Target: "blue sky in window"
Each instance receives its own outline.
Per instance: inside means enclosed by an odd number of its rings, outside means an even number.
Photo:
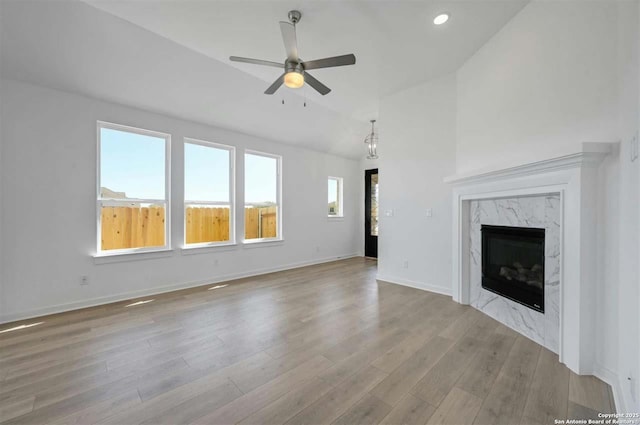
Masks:
[[[128,198],[165,199],[165,140],[161,138],[115,130],[106,128],[101,128],[101,165],[100,169],[101,175],[101,186],[117,192],[124,192]]]
[[[328,203],[337,202],[338,181],[333,179],[328,179]]]
[[[101,186],[116,192],[125,192],[127,198],[154,199],[165,199],[165,140],[161,138],[105,128],[101,128],[101,178]],[[230,198],[229,193],[229,151],[195,144],[185,143],[185,199],[191,201],[213,201],[228,202]],[[277,199],[277,159],[258,155],[245,154],[245,179],[246,183],[245,198],[247,203],[275,203]]]
[[[277,199],[277,159],[269,157],[251,154],[245,154],[245,203],[276,203]]]
[[[229,159],[230,151],[196,144],[185,143],[185,200],[192,201],[209,201],[230,202],[229,189]]]

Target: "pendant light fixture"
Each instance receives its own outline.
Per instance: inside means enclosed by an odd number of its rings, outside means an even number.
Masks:
[[[377,150],[378,139],[378,135],[375,131],[375,127],[374,127],[376,120],[370,120],[371,124],[371,132],[367,136],[364,141],[368,146],[368,152],[367,159],[378,159]]]

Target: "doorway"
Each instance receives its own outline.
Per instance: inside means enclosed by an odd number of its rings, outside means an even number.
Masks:
[[[365,256],[368,257],[377,258],[378,254],[378,221],[379,217],[378,210],[379,189],[378,180],[378,169],[373,169],[369,170],[365,170]]]

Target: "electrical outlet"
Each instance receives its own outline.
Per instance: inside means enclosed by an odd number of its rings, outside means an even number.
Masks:
[[[80,285],[83,286],[89,285],[89,277],[85,275],[82,275],[80,281]]]
[[[431,218],[433,216],[433,212],[431,208],[428,208],[426,211],[426,216],[427,218]]]
[[[403,267],[404,269],[408,269],[409,265],[409,261],[405,259],[403,262]]]

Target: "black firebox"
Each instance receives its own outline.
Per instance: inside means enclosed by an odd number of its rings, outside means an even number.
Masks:
[[[545,229],[501,226],[482,225],[482,288],[505,297],[540,312],[544,313],[544,263]]]

